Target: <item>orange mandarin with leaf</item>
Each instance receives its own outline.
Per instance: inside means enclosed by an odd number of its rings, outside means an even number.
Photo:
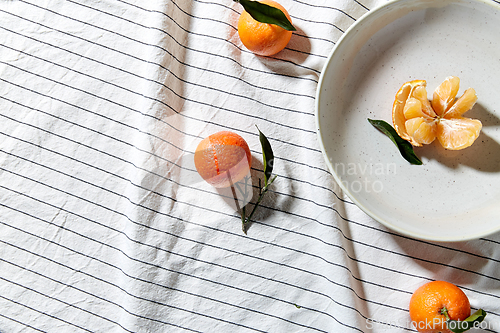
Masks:
[[[229,187],[242,179],[249,174],[252,160],[250,149],[246,141],[239,135],[230,131],[222,131],[211,135],[201,141],[198,145],[195,152],[194,157],[195,166],[197,171],[203,179],[213,186],[219,188]]]
[[[462,321],[469,317],[471,312],[469,299],[461,289],[454,284],[444,281],[432,281],[418,288],[413,294],[410,300],[409,311],[413,326],[421,333],[454,333],[448,329],[446,315],[452,320],[457,320]]]
[[[238,32],[240,39],[247,49],[256,54],[263,56],[270,56],[275,54],[284,49],[290,40],[293,32],[274,24],[264,23],[255,20],[247,11],[243,11],[239,17],[238,26]],[[291,23],[290,16],[284,7],[275,1],[273,0],[264,0],[258,2],[280,9],[286,16]]]

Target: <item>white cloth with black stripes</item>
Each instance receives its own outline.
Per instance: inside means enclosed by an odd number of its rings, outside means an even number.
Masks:
[[[242,46],[235,27],[241,6],[232,0],[46,0],[0,0],[0,332],[294,332],[412,332],[407,311],[411,293],[424,282],[439,278],[458,284],[469,296],[473,307],[488,311],[486,332],[500,332],[499,235],[463,243],[439,244],[414,240],[389,231],[366,216],[343,195],[327,170],[317,141],[314,114],[314,96],[320,72],[331,49],[349,26],[372,8],[386,1],[364,0],[281,0],[298,28],[286,49],[272,58],[257,57]],[[252,178],[262,177],[262,158],[256,126],[269,138],[275,154],[274,173],[278,176],[245,236],[241,231],[239,216],[220,192],[201,180],[194,169],[192,155],[201,139],[222,129],[237,132],[249,143],[253,157]]]

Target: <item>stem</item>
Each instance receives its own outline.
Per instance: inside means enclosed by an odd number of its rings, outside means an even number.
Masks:
[[[229,180],[231,184],[231,188],[230,186],[233,196],[233,197],[235,204],[237,210],[240,209],[236,192],[235,187],[234,185],[238,185],[236,184],[232,184],[230,172],[228,171],[227,173]],[[238,188],[239,190],[239,185]]]
[[[443,307],[440,311],[441,314],[445,316],[446,320],[449,321],[450,319],[447,308],[445,307]]]
[[[246,233],[245,225],[250,222],[253,215],[257,209],[265,194],[268,190],[270,185],[273,183],[276,178],[276,176],[270,181],[262,188],[261,188],[259,183],[259,196],[256,203],[249,216],[244,220],[243,221],[243,231]]]
[[[264,194],[267,192],[267,188],[265,187],[263,192],[261,193],[260,194],[258,199],[255,205],[247,219],[245,223],[244,221],[245,224],[249,222],[250,222],[251,219],[254,213],[258,207],[263,198]]]
[[[245,220],[246,212],[246,206],[243,206],[241,210],[241,216],[242,226],[242,230],[245,235],[247,234],[246,229],[246,224]]]
[[[241,209],[241,211],[242,231],[246,234],[246,225],[245,227],[246,221],[246,206],[245,202],[249,194],[249,190],[248,181],[251,180],[251,177],[247,176],[244,179],[244,190],[241,189],[239,182],[234,184],[243,197],[243,205],[240,209]],[[235,193],[232,194],[236,197]],[[239,204],[238,207],[239,208]]]

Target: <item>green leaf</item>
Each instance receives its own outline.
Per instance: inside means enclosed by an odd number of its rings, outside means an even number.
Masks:
[[[263,23],[274,24],[279,26],[286,30],[292,31],[296,31],[296,29],[288,19],[286,15],[279,9],[257,1],[247,0],[234,0],[235,2],[239,2],[248,13],[257,21]]]
[[[390,138],[398,148],[401,154],[406,160],[412,164],[418,165],[422,165],[422,161],[416,156],[413,150],[413,146],[409,142],[405,140],[400,137],[392,126],[386,122],[382,120],[376,120],[368,119],[369,122],[375,127]]]
[[[259,137],[262,149],[263,159],[264,168],[265,184],[263,185],[267,185],[272,173],[274,160],[274,156],[273,151],[267,137],[257,128],[259,132]]]
[[[484,310],[480,309],[467,318],[462,321],[450,320],[445,321],[447,322],[448,329],[455,333],[461,333],[466,331],[476,326],[480,323],[485,319],[486,313]]]

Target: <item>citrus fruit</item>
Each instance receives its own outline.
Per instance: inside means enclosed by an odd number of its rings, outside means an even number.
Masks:
[[[427,99],[426,80],[415,80],[404,83],[398,91],[393,105],[392,118],[394,127],[399,136],[416,147],[432,143],[436,138],[444,148],[451,150],[459,150],[471,146],[479,135],[483,125],[479,120],[467,118],[461,116],[467,111],[471,109],[477,100],[476,92],[471,88],[467,89],[460,98],[456,99],[460,81],[458,77],[450,76],[439,85],[434,92],[432,102]]]
[[[213,186],[219,188],[228,187],[244,178],[250,171],[252,157],[247,142],[239,135],[230,131],[222,131],[211,135],[201,141],[198,145],[195,152],[194,157],[195,166],[197,171],[203,179]]]
[[[238,33],[241,41],[247,49],[258,55],[265,56],[270,56],[276,54],[286,47],[292,36],[292,32],[273,24],[263,23],[256,21],[247,11],[243,11],[239,17],[238,26]],[[264,0],[258,2],[280,9],[286,16],[291,23],[291,19],[288,13],[284,7],[278,3],[272,0]]]
[[[409,310],[412,323],[417,330],[422,333],[452,333],[448,328],[446,322],[447,319],[441,311],[445,308],[451,320],[458,320],[462,321],[470,316],[470,304],[468,299],[464,292],[454,284],[444,281],[432,281],[418,288],[412,295],[409,306]]]

